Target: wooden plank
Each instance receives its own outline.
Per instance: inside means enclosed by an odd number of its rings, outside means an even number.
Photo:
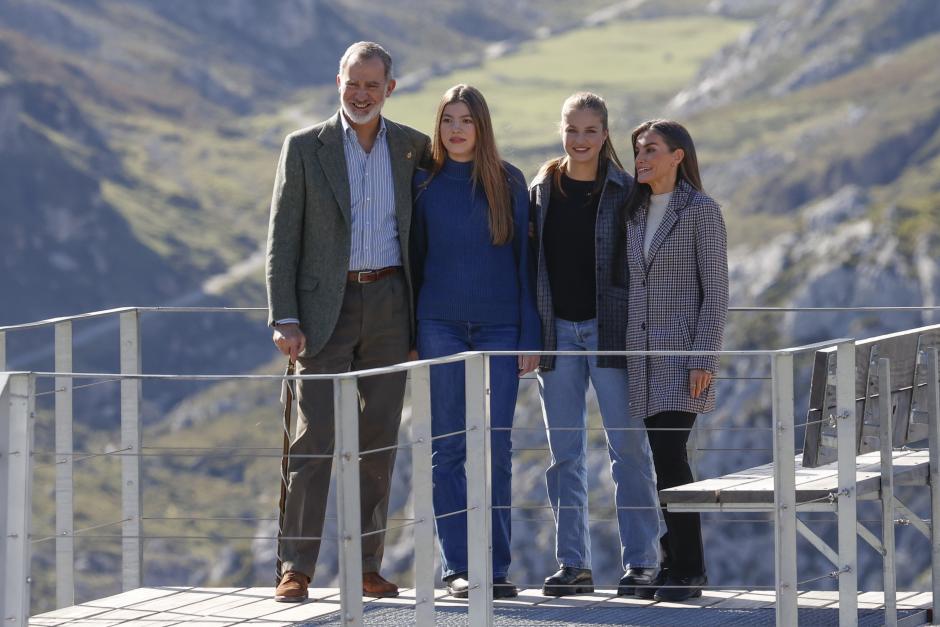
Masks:
[[[232,599],[227,603],[216,607],[212,612],[212,616],[223,619],[251,620],[276,613],[291,606],[276,602],[273,597],[273,587],[265,587],[249,588],[241,591],[237,594],[229,595]],[[316,600],[316,592],[324,593],[324,589],[310,589],[311,599]],[[333,595],[338,595],[338,591],[333,589],[329,592]],[[340,607],[337,602],[336,607]]]
[[[720,478],[702,481],[661,491],[659,496],[665,503],[682,502],[729,502],[723,495],[730,494],[767,493],[772,502],[773,484],[773,463],[734,473],[736,476],[751,476],[751,481],[732,481],[723,486]],[[803,468],[797,459],[796,474],[797,490],[802,484],[835,474],[835,469],[830,467]],[[695,497],[695,492],[703,491],[711,493],[709,499]],[[754,502],[768,502],[766,496],[754,497]],[[739,497],[731,499],[735,502],[750,502]]]
[[[807,425],[804,435],[804,450],[803,463],[808,467],[819,465],[818,455],[822,445],[822,439],[823,425],[817,422],[822,419],[822,406],[825,402],[825,396],[828,374],[828,354],[818,350],[814,356],[814,361],[811,378],[809,405],[806,419]]]
[[[798,594],[798,606],[808,608],[822,608],[830,606],[838,602],[837,592],[833,591],[804,591]]]
[[[768,464],[721,477],[701,481],[660,491],[660,500],[665,503],[770,503],[773,499],[773,464]],[[798,463],[796,470],[796,487],[798,503],[824,498],[831,492],[837,491],[838,482],[836,464],[830,464],[814,468],[804,468]],[[926,482],[928,457],[925,451],[901,451],[894,452],[895,480],[916,484]],[[857,494],[861,496],[876,493],[880,490],[881,482],[879,453],[873,452],[857,457]]]
[[[247,588],[216,588],[212,589],[200,588],[193,591],[202,592],[214,592],[215,594],[200,601],[184,605],[172,610],[160,612],[156,617],[162,620],[173,620],[186,623],[206,617],[215,617],[218,611],[257,601],[261,598],[261,590],[267,591],[267,596],[271,594],[271,588],[255,589],[257,593],[251,594]],[[232,620],[237,622],[237,618]]]
[[[211,615],[219,617],[226,617],[225,612],[249,604],[264,600],[272,600],[274,590],[270,587],[252,588],[240,589],[238,592],[222,595],[214,599],[209,599],[192,605],[179,608],[178,612],[189,612],[197,614],[201,614],[211,609]]]
[[[918,592],[902,599],[901,593],[898,593],[898,609],[928,609],[932,607],[932,593],[928,591],[926,592]]]
[[[60,608],[53,611],[37,615],[30,618],[30,623],[34,620],[40,620],[44,624],[48,624],[49,621],[61,623],[70,620],[75,620],[92,616],[108,611],[110,608],[97,607],[89,605],[79,605],[65,608]]]
[[[629,596],[615,596],[609,599],[602,605],[605,607],[618,606],[637,607],[645,607],[657,603],[651,599],[647,600]]]
[[[76,619],[85,618],[106,612],[107,610],[122,608],[131,604],[180,593],[181,589],[159,588],[142,588],[70,607],[58,609],[31,617],[31,619]]]
[[[771,462],[764,465],[740,471],[720,477],[702,480],[697,482],[660,491],[660,498],[664,503],[681,502],[719,502],[718,494],[730,489],[741,489],[747,486],[752,486],[762,481],[769,481],[769,486],[772,491],[774,466]],[[822,468],[802,468],[797,460],[797,485],[808,479],[814,479],[827,473],[834,473],[834,470]]]
[[[143,620],[153,617],[158,613],[151,611],[126,608],[120,608],[111,610],[85,620],[104,621],[116,621],[123,622],[133,620]]]
[[[217,594],[209,589],[193,590],[188,589],[175,594],[126,605],[126,607],[134,609],[146,610],[157,612],[172,610],[180,608],[218,596]]]
[[[772,590],[764,591],[758,591],[740,590],[720,602],[710,606],[717,609],[752,609],[772,607],[775,601],[775,595]]]
[[[119,619],[111,620],[98,619],[94,616],[93,618],[89,618],[70,621],[66,624],[70,627],[109,627],[120,624],[123,621]]]

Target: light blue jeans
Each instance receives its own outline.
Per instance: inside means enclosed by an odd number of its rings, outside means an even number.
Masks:
[[[623,569],[658,567],[660,527],[656,481],[651,452],[644,423],[634,424],[629,416],[627,374],[625,369],[597,367],[597,356],[557,356],[554,370],[539,373],[540,391],[552,462],[546,473],[547,488],[556,524],[556,557],[560,566],[592,568],[588,510],[588,483],[586,462],[587,432],[586,392],[589,381],[594,385],[605,430],[615,490]],[[597,350],[597,334],[596,319],[577,323],[556,318],[557,350]],[[616,430],[630,427],[634,430]]]

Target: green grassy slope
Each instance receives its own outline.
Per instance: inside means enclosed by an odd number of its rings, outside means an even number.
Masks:
[[[580,90],[594,90],[606,98],[611,109],[611,125],[615,144],[626,157],[628,153],[624,141],[633,125],[639,121],[660,115],[664,103],[696,74],[702,61],[722,46],[736,39],[748,26],[749,22],[713,17],[681,17],[655,20],[620,20],[592,28],[579,29],[545,40],[529,42],[512,54],[486,62],[480,67],[451,73],[427,82],[419,92],[393,95],[385,109],[389,117],[430,133],[439,97],[452,85],[462,82],[478,87],[487,99],[491,109],[498,141],[505,156],[531,176],[540,162],[556,153],[561,104],[568,95]]]

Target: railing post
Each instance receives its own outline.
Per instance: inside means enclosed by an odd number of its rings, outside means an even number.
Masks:
[[[881,476],[882,526],[883,565],[885,621],[887,627],[897,627],[894,503],[893,450],[893,426],[890,365],[890,359],[880,358],[878,362],[878,379]]]
[[[139,456],[142,444],[140,407],[141,403],[141,380],[134,378],[121,378],[121,446],[123,450],[122,463],[122,590],[127,591],[142,587],[142,546],[143,528],[141,516],[142,484],[141,460]],[[141,369],[139,311],[135,310],[120,314],[120,366],[122,375],[140,375]]]
[[[490,404],[489,357],[482,355],[472,355],[465,361],[466,425],[467,508],[469,591],[468,623],[470,627],[490,627],[492,623],[492,557],[490,431],[489,408]]]
[[[0,551],[0,618],[5,627],[27,627],[30,608],[30,537],[31,513],[32,445],[35,398],[34,393],[34,380],[31,375],[0,373],[0,485],[5,491],[0,528],[2,547]]]
[[[341,609],[343,624],[362,625],[363,610],[362,589],[362,551],[360,488],[359,447],[359,407],[357,378],[353,377],[334,378],[335,458],[337,495],[339,571]]]
[[[857,535],[856,468],[857,442],[856,423],[856,372],[855,359],[856,347],[852,340],[837,345],[836,390],[837,432],[838,506],[839,604],[839,627],[855,627],[858,621],[857,574]]]
[[[931,496],[931,544],[932,606],[936,614],[940,597],[940,381],[937,347],[927,349],[927,371],[928,377],[927,388],[929,459],[929,473]]]
[[[432,462],[432,438],[430,400],[430,366],[422,366],[411,370],[410,386],[412,411],[411,416],[411,433],[414,444],[412,451],[412,471],[414,514],[415,521],[414,534],[415,560],[414,566],[415,588],[415,622],[417,627],[435,627],[434,557],[435,549],[434,536],[435,520],[433,506]]]
[[[55,381],[55,470],[56,537],[55,544],[56,566],[56,604],[58,608],[74,605],[74,568],[73,445],[73,380],[71,376],[56,376]],[[72,324],[70,320],[55,324],[55,371],[61,373],[71,373],[73,369],[73,359]]]
[[[7,370],[6,353],[6,332],[0,330],[0,372],[3,372]]]
[[[796,540],[797,530],[795,487],[794,428],[794,390],[793,375],[794,361],[792,353],[780,352],[772,357],[772,377],[773,395],[772,399],[774,462],[774,495],[775,517],[774,533],[775,555],[776,618],[776,625],[796,625],[798,621]]]

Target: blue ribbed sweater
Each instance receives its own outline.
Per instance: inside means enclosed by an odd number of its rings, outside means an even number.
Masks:
[[[488,224],[488,205],[481,185],[474,190],[471,178],[472,162],[462,163],[448,160],[427,186],[422,186],[431,174],[425,170],[416,172],[414,180],[415,213],[413,220],[412,248],[413,277],[417,292],[417,318],[482,323],[516,324],[520,326],[519,350],[539,350],[541,346],[540,323],[534,300],[534,284],[527,242],[528,226],[528,192],[523,175],[516,167],[504,162],[510,183],[514,218],[514,237],[512,243],[496,247],[492,242]]]

